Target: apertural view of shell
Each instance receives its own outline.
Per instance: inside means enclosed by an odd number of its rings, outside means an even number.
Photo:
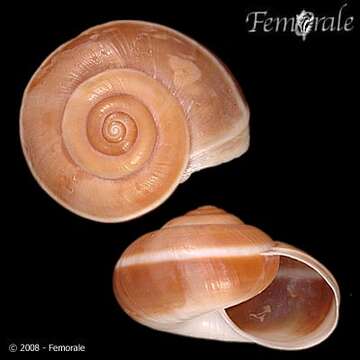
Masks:
[[[30,81],[24,93],[20,118],[21,141],[26,160],[35,178],[45,191],[63,206],[81,216],[103,222],[123,221],[137,217],[155,208],[170,196],[180,182],[185,181],[192,172],[228,161],[241,155],[247,150],[249,142],[248,120],[249,110],[240,90],[230,74],[216,57],[196,42],[181,33],[160,25],[137,21],[116,21],[91,28],[57,49],[43,62]]]
[[[123,310],[132,318],[142,324],[155,329],[181,335],[226,341],[243,342],[253,342],[267,347],[288,350],[304,349],[315,345],[326,339],[335,328],[338,320],[340,297],[339,288],[333,276],[323,265],[306,253],[289,245],[274,241],[267,235],[255,227],[245,224],[238,218],[212,206],[206,206],[190,212],[167,223],[159,230],[144,235],[130,245],[121,256],[114,270],[113,284],[116,297]]]

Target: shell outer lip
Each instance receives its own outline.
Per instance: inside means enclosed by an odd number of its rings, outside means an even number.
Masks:
[[[337,326],[339,317],[340,299],[340,293],[338,284],[336,280],[329,270],[317,260],[305,252],[283,242],[276,241],[273,248],[262,253],[267,256],[284,256],[301,262],[308,266],[319,274],[331,289],[334,295],[334,300],[335,316],[331,326],[323,335],[318,337],[315,341],[311,342],[307,345],[291,346],[283,346],[274,344],[270,341],[263,340],[251,335],[248,333],[240,329],[230,318],[226,313],[225,308],[218,310],[224,320],[239,336],[241,340],[239,341],[253,342],[263,346],[279,350],[304,350],[316,346],[328,338],[333,332]]]

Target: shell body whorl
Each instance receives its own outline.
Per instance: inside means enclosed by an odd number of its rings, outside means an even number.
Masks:
[[[121,258],[117,266],[120,281],[115,281],[116,292],[125,309],[140,322],[154,321],[158,323],[179,322],[197,315],[222,307],[225,302],[228,306],[250,299],[269,285],[275,276],[278,266],[278,258],[260,256],[262,252],[272,249],[272,241],[267,235],[255,228],[241,223],[232,223],[225,225],[231,215],[225,214],[210,214],[204,213],[181,217],[157,231],[145,235],[130,245]],[[132,299],[136,299],[136,306],[132,306]],[[183,222],[189,219],[189,225]],[[218,219],[218,223],[214,223],[214,219]]]
[[[214,207],[206,206],[167,222],[161,229],[142,236],[128,247],[120,258],[115,268],[113,281],[115,295],[120,305],[134,320],[155,329],[183,335],[227,341],[242,341],[253,342],[270,347],[291,350],[310,347],[324,340],[336,327],[340,295],[336,281],[325,267],[302,251],[281,243],[275,242],[261,230],[246,224],[234,216]]]
[[[49,56],[34,74],[25,91],[20,114],[20,129],[21,141],[26,160],[36,180],[52,197],[65,207],[79,215],[95,220],[106,222],[124,221],[142,215],[159,205],[172,193],[179,183],[184,181],[195,171],[233,159],[246,151],[249,141],[248,123],[249,111],[241,92],[231,76],[220,62],[202,46],[181,33],[160,25],[138,21],[116,21],[91,28],[60,47]]]

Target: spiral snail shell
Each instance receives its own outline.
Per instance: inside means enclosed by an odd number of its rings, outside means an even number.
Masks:
[[[120,258],[115,268],[113,280],[114,292],[120,305],[129,316],[144,325],[158,330],[195,337],[238,342],[253,342],[267,347],[288,350],[304,349],[316,345],[328,337],[337,325],[340,297],[338,285],[329,271],[316,260],[304,252],[286,244],[274,241],[262,231],[215,207],[205,206],[167,222],[161,229],[142,236],[128,247]]]
[[[161,25],[137,21],[115,21],[91,28],[58,48],[43,62],[30,81],[24,93],[20,117],[20,132],[23,151],[28,164],[35,178],[45,191],[63,206],[77,214],[90,219],[106,222],[123,221],[137,217],[151,210],[163,202],[181,182],[185,181],[193,172],[231,160],[245,152],[249,143],[249,133],[248,128],[249,110],[239,88],[229,73],[216,57],[196,42],[181,33]]]

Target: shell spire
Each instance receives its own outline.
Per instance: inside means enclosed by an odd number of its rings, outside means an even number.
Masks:
[[[58,48],[43,62],[30,81],[24,93],[20,117],[20,132],[22,148],[27,162],[34,177],[46,192],[59,203],[76,214],[94,220],[105,222],[120,222],[135,218],[152,210],[166,200],[180,183],[186,180],[193,172],[234,159],[246,151],[249,144],[249,110],[240,89],[230,74],[214,55],[192,39],[172,29],[156,24],[138,21],[115,21],[91,28]]]

